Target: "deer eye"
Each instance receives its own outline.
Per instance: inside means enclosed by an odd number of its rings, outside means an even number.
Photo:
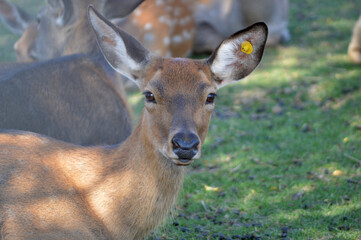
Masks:
[[[145,96],[145,100],[148,102],[152,103],[156,103],[156,101],[153,93],[152,93],[148,91],[147,91],[143,93]]]
[[[206,101],[206,104],[210,104],[214,103],[215,99],[217,95],[218,94],[213,93],[209,93],[211,94],[208,94]]]

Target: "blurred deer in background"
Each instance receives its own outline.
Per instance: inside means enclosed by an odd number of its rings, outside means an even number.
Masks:
[[[30,22],[32,21],[32,17],[16,5],[5,0],[0,0],[0,18],[8,28],[10,31],[16,34],[22,34],[25,30]]]
[[[116,73],[108,64],[100,53],[94,56],[84,55],[71,55],[32,64],[0,64],[0,128],[27,130],[47,135],[62,140],[82,145],[109,144],[119,143],[129,136],[131,132],[131,115],[121,83],[117,78]],[[73,17],[86,11],[79,12],[76,8],[72,8],[72,12],[61,11],[65,5],[60,4],[68,1],[62,1],[48,0],[48,5],[44,14],[52,17],[53,21],[47,21],[43,23],[54,28],[72,22]],[[142,0],[133,1],[130,6],[129,1],[123,0],[126,4],[123,9],[124,14],[130,13]],[[94,0],[93,5],[101,9],[102,1]],[[87,23],[89,34],[93,30]],[[76,1],[80,7],[84,1]],[[82,26],[77,26],[80,32]],[[65,35],[67,29],[62,29]],[[84,5],[84,10],[88,7]],[[121,4],[121,0],[117,1]]]
[[[348,47],[348,54],[351,60],[356,63],[359,64],[361,64],[361,14],[353,29],[353,33],[352,36],[351,41]]]
[[[27,27],[24,31],[22,35],[19,39],[14,45],[14,49],[16,54],[16,58],[18,62],[34,62],[35,58],[31,55],[30,51],[34,48],[34,43],[38,36],[38,24],[35,22],[30,22]]]
[[[43,62],[19,66],[10,65],[0,79],[0,128],[27,130],[47,135],[62,140],[82,145],[109,144],[114,144],[124,140],[130,135],[132,127],[131,122],[131,113],[124,94],[118,92],[118,87],[111,82],[109,76],[111,69],[105,65],[104,59],[92,58],[82,55],[73,55]]]
[[[123,9],[127,9],[127,6],[123,7],[124,3],[118,0],[103,0],[104,4],[101,11],[106,13],[104,15],[112,17],[118,26],[128,31],[151,51],[163,56],[183,57],[189,55],[193,45],[195,30],[195,24],[193,10],[193,4],[191,0],[184,0],[180,1],[172,0],[148,0],[141,4],[130,16],[123,18]],[[95,1],[89,0],[48,0],[46,8],[38,14],[37,22],[29,26],[14,47],[17,55],[18,62],[26,62],[38,60],[45,60],[60,56],[78,53],[92,54],[97,51],[97,47],[86,18],[86,7],[91,4],[99,5]],[[131,4],[131,0],[124,4]]]
[[[190,0],[147,0],[138,7],[126,20],[120,21],[114,21],[118,27],[120,27],[131,34],[152,52],[160,56],[175,57],[183,57],[187,56],[191,53],[193,45],[195,32],[195,24],[193,8],[194,8],[194,1]]]
[[[122,144],[109,147],[80,147],[35,134],[25,132],[7,131],[0,135],[0,225],[2,238],[10,239],[142,239],[164,219],[175,200],[182,186],[185,167],[200,157],[202,145],[205,139],[218,88],[239,80],[250,74],[261,60],[267,36],[267,28],[265,24],[259,23],[235,34],[223,41],[211,57],[205,60],[196,60],[177,58],[164,58],[153,55],[131,36],[118,29],[90,8],[89,17],[103,53],[113,68],[135,81],[145,96],[145,105],[138,124],[131,136]]]
[[[203,52],[210,52],[214,50],[222,40],[222,39],[238,29],[245,27],[258,21],[265,21],[269,28],[269,33],[266,45],[271,46],[290,40],[290,36],[288,28],[288,13],[289,11],[288,0],[198,0],[195,11],[196,25],[196,34],[194,48],[194,52],[202,53]]]

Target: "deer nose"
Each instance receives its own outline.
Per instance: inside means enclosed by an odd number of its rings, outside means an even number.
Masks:
[[[173,151],[179,158],[180,159],[187,160],[191,160],[198,152],[199,139],[198,136],[192,133],[186,134],[182,133],[178,133],[173,137],[172,141],[173,147]]]

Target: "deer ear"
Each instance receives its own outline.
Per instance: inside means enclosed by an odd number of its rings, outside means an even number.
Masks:
[[[51,13],[55,18],[56,20],[56,24],[59,26],[63,26],[67,24],[70,20],[73,14],[73,8],[72,4],[70,0],[47,0],[47,4]]]
[[[257,66],[260,62],[262,57],[267,37],[268,31],[266,24],[262,23],[256,23],[246,29],[239,31],[223,41],[213,53],[207,61],[213,74],[215,83],[218,88],[222,87],[228,84],[241,79],[250,74]]]
[[[16,4],[8,2],[8,1],[4,0],[0,1],[0,18],[5,24],[7,28],[11,31],[16,34],[23,34],[29,24],[33,21],[30,15],[25,11],[17,6]]]
[[[115,70],[136,82],[139,87],[138,79],[147,62],[149,61],[151,56],[150,52],[146,49],[134,38],[130,35],[116,27],[102,16],[91,6],[88,9],[88,14],[90,22],[95,32],[98,44],[103,54],[108,62]]]

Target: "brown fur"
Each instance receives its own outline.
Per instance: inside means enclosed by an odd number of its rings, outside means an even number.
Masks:
[[[119,25],[123,29],[131,34],[145,46],[149,50],[160,56],[177,57],[184,57],[190,54],[193,45],[195,30],[195,23],[193,9],[193,2],[188,0],[184,1],[170,0],[160,0],[161,4],[158,5],[156,0],[148,0],[139,6],[137,10],[133,12],[125,22]],[[178,42],[174,42],[174,37],[180,37]],[[164,43],[165,39],[169,39],[169,44]],[[146,29],[147,25],[152,26]],[[147,39],[148,36],[151,39]]]
[[[155,117],[159,110],[144,110],[138,125],[129,139],[121,145],[112,147],[78,147],[34,134],[18,132],[3,133],[0,138],[0,176],[2,176],[0,188],[1,195],[0,199],[1,205],[2,233],[5,239],[11,239],[15,236],[24,239],[59,239],[63,238],[74,239],[101,239],[101,233],[105,239],[141,239],[163,220],[182,186],[184,167],[177,166],[155,149],[172,135],[169,129],[177,129],[172,123],[184,124],[185,118],[191,118],[203,142],[207,131],[211,112],[196,108],[203,105],[204,95],[201,101],[192,95],[192,90],[203,82],[211,87],[210,74],[205,64],[200,62],[194,63],[190,60],[154,60],[146,74],[147,87],[160,80],[166,94],[159,104],[165,104],[166,114],[160,119]],[[183,93],[190,111],[184,111],[183,104],[180,109],[175,95]],[[160,63],[163,67],[160,77],[156,73]],[[34,235],[34,228],[41,232],[41,235]]]
[[[200,157],[201,147],[205,139],[214,103],[207,103],[208,95],[216,92],[219,86],[212,77],[214,64],[220,64],[215,68],[219,72],[235,71],[235,76],[242,72],[251,72],[258,64],[261,59],[267,35],[267,27],[263,24],[258,24],[245,33],[258,36],[259,41],[254,44],[257,48],[253,57],[248,58],[250,69],[222,69],[225,65],[218,60],[229,47],[228,43],[234,39],[236,44],[244,39],[243,32],[235,35],[219,47],[220,54],[215,53],[213,58],[205,60],[198,60],[158,57],[151,54],[133,38],[123,31],[118,30],[90,7],[89,16],[103,53],[111,65],[119,71],[134,77],[142,92],[153,92],[155,100],[146,103],[137,126],[129,138],[121,144],[112,146],[84,147],[73,145],[42,136],[26,132],[7,131],[0,135],[0,227],[2,239],[142,239],[164,219],[175,200],[182,186],[186,166]],[[175,153],[174,135],[191,132],[201,141],[195,146],[197,154],[185,159]],[[112,41],[102,41],[104,35]],[[228,82],[240,79],[223,79]]]
[[[31,52],[35,40],[38,36],[37,23],[35,22],[31,22],[25,30],[21,37],[19,39],[14,45],[14,49],[16,54],[16,58],[18,62],[34,62],[35,60]]]
[[[62,140],[82,145],[111,144],[119,143],[131,134],[131,112],[125,99],[125,95],[119,92],[117,87],[110,80],[109,73],[104,59],[92,58],[81,55],[72,55],[49,61],[18,66],[20,64],[5,64],[4,69],[0,68],[0,128],[17,129],[31,131],[47,135]]]

